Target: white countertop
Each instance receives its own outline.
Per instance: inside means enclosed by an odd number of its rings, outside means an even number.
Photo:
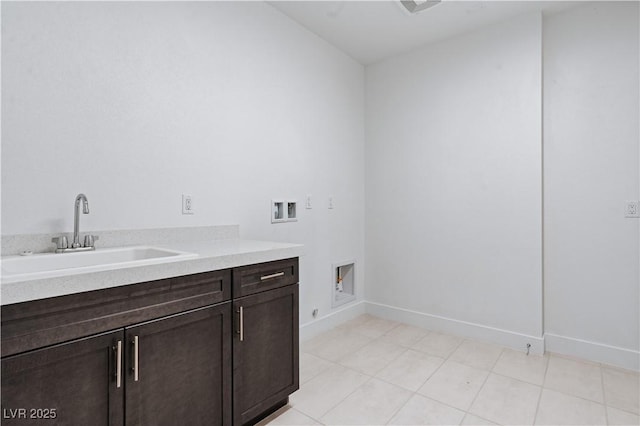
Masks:
[[[142,266],[125,267],[113,270],[84,273],[73,273],[53,278],[27,280],[1,284],[1,304],[4,305],[77,293],[179,276],[295,257],[302,255],[303,245],[295,244],[237,239],[222,239],[218,240],[158,244],[159,247],[187,252],[196,253],[197,257],[178,261]]]

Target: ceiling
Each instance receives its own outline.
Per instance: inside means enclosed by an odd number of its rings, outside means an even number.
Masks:
[[[292,1],[269,1],[268,3],[319,36],[340,49],[362,64],[368,65],[389,57],[413,50],[425,44],[466,32],[522,14],[536,11],[551,14],[564,10],[582,3],[577,1],[470,1],[444,0],[439,4],[415,14],[409,14],[399,1],[380,0],[376,1]]]

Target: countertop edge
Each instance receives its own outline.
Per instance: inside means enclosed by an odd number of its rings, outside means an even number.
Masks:
[[[151,265],[127,267],[118,269],[69,275],[45,279],[39,279],[10,283],[1,283],[0,304],[6,305],[90,291],[179,276],[218,270],[295,257],[303,256],[303,245],[271,242],[233,239],[222,242],[213,240],[210,245],[215,248],[215,254],[207,253],[207,243],[199,242],[192,245],[188,243],[166,244],[163,247],[180,249],[198,253],[198,257],[174,262]],[[229,246],[225,250],[225,243]]]

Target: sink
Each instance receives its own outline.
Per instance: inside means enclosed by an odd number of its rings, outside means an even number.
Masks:
[[[53,253],[37,254],[29,256],[11,256],[3,257],[1,261],[2,283],[16,282],[25,280],[49,278],[80,273],[103,271],[136,266],[140,266],[172,262],[193,258],[198,254],[157,247],[143,246],[100,249],[93,251],[85,252],[57,254]]]

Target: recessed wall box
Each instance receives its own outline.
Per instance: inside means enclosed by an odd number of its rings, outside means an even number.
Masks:
[[[271,223],[285,222],[287,220],[285,206],[285,200],[271,200]]]
[[[297,210],[296,212],[297,206],[297,202],[292,200],[288,200],[287,203],[287,220],[290,221],[297,221]]]
[[[274,223],[297,221],[297,200],[271,199],[271,222]]]
[[[355,300],[355,261],[349,261],[347,262],[337,263],[332,265],[332,309]]]

